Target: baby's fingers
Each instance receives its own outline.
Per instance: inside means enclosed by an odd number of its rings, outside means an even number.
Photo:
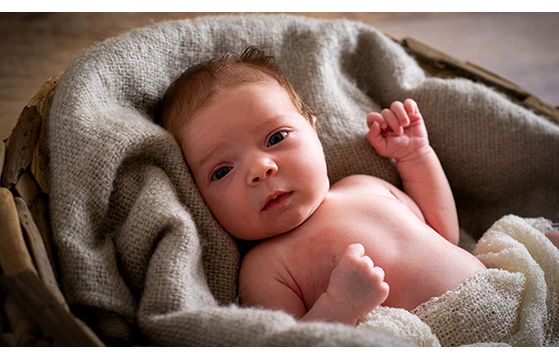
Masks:
[[[386,140],[381,133],[382,132],[380,124],[377,122],[373,122],[370,128],[370,130],[367,136],[368,139],[371,145],[378,151],[384,147],[386,146]]]
[[[373,271],[376,275],[380,281],[383,281],[385,277],[385,273],[383,269],[382,268],[378,266],[374,266],[373,269]]]
[[[375,122],[381,124],[385,123],[384,122],[384,119],[380,113],[376,112],[369,112],[367,116],[367,122],[369,129]]]
[[[410,124],[410,120],[407,113],[403,103],[399,101],[394,101],[391,105],[390,109],[397,119],[400,125],[400,126],[405,128],[409,126]]]
[[[345,254],[348,256],[359,257],[363,256],[365,254],[365,250],[364,246],[360,243],[353,243],[348,246],[345,250]]]
[[[385,109],[381,111],[384,118],[389,127],[392,131],[394,133],[397,135],[402,135],[403,133],[403,129],[395,115],[390,109]]]
[[[421,119],[422,118],[420,113],[416,102],[412,99],[406,99],[404,102],[404,106],[407,113],[412,123]]]

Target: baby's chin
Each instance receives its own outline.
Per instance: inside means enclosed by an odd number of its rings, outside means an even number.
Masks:
[[[272,238],[286,234],[298,228],[312,216],[318,207],[319,206],[314,206],[304,211],[292,212],[288,218],[284,218],[280,221],[276,222],[273,226],[244,227],[240,229],[226,229],[231,235],[237,239],[250,241],[261,240]]]

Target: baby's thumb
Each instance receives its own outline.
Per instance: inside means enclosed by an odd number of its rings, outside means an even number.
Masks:
[[[381,131],[379,123],[375,122],[374,122],[370,128],[370,130],[367,136],[367,138],[371,145],[376,148],[378,146],[383,143],[384,140],[381,134]]]
[[[346,248],[345,253],[346,256],[357,257],[362,257],[365,253],[365,249],[363,245],[359,243],[353,243]]]

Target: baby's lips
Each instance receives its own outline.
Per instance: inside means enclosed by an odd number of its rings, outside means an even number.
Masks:
[[[286,196],[290,196],[293,192],[294,191],[275,191],[275,192],[271,194],[267,197],[261,210],[262,211],[268,210],[269,208],[273,206],[276,201],[280,201],[280,202],[284,200]]]

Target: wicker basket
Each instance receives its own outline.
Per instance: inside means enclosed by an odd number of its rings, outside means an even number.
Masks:
[[[0,264],[1,268],[0,291],[0,345],[54,345],[58,346],[73,345],[104,345],[97,336],[80,320],[72,314],[57,284],[55,250],[51,244],[48,208],[48,195],[49,191],[47,139],[46,134],[49,110],[56,87],[58,76],[48,80],[24,108],[7,142],[0,142],[0,168],[1,172],[0,205]],[[485,84],[505,94],[512,100],[559,123],[559,111],[516,85],[471,63],[459,61],[412,38],[396,40],[410,53],[429,74],[440,77],[465,77]]]

